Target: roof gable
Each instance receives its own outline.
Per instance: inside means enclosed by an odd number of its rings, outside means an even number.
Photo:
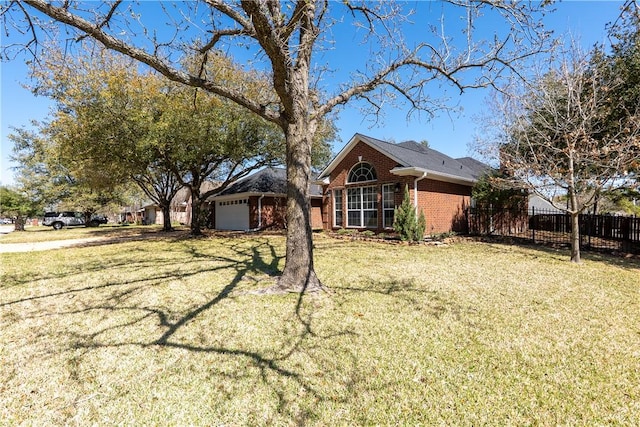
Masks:
[[[460,161],[414,141],[408,141],[397,144],[391,143],[356,133],[348,143],[319,175],[319,180],[327,178],[333,170],[355,146],[359,142],[365,143],[398,163],[399,168],[413,168],[434,175],[434,179],[438,176],[452,178],[471,183],[476,181],[480,175],[478,165]],[[474,161],[488,167],[482,163],[469,158]]]

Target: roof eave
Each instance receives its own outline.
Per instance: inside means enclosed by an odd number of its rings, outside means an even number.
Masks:
[[[206,199],[207,202],[213,201],[217,201],[234,200],[239,198],[254,197],[266,196],[267,197],[279,197],[286,198],[286,193],[262,192],[244,192],[242,193],[238,193],[222,195],[217,195],[211,196]],[[312,194],[308,196],[311,198],[321,198],[324,197],[320,194]]]
[[[427,173],[427,178],[440,181],[466,185],[472,185],[476,183],[476,179],[462,177],[426,169],[417,167],[406,167],[402,168],[395,168],[390,170],[391,173],[398,176],[414,176],[419,177]]]
[[[207,198],[207,201],[218,201],[231,200],[245,197],[260,196],[264,195],[270,197],[286,197],[286,194],[282,193],[266,192],[240,192],[242,193],[237,193],[221,195],[214,195]]]
[[[312,182],[313,184],[322,186],[323,185],[328,185],[330,182],[330,180],[328,176],[324,177],[325,178],[315,180]]]

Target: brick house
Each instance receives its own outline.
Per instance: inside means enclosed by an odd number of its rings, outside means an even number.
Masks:
[[[221,192],[207,199],[210,207],[210,217],[209,222],[211,227],[220,230],[258,230],[268,228],[285,228],[286,192],[286,170],[279,168],[265,168],[261,170],[235,182]],[[319,229],[323,228],[322,217],[322,198],[321,187],[317,185],[311,185],[310,201],[312,211],[311,222],[312,228]]]
[[[392,231],[394,208],[402,203],[405,185],[409,188],[410,197],[414,205],[425,214],[427,224],[426,233],[431,234],[451,231],[467,232],[467,224],[465,213],[471,202],[471,191],[478,178],[488,169],[487,165],[471,158],[454,159],[444,154],[413,141],[394,144],[356,133],[347,144],[320,174],[316,183],[322,186],[323,202],[323,225],[325,229],[332,230],[342,228],[367,229],[377,232]]]

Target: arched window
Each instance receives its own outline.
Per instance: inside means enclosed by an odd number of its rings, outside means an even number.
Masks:
[[[365,162],[361,162],[354,166],[349,173],[347,182],[350,183],[375,181],[377,179],[377,175],[375,169],[370,164]]]

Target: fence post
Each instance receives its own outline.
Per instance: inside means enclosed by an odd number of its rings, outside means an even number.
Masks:
[[[533,226],[531,227],[532,233],[532,238],[534,245],[536,242],[536,240],[535,233],[536,226],[535,221],[536,223],[535,216],[535,206],[533,206],[532,209],[531,225]]]
[[[588,248],[590,251],[591,247],[591,239],[592,231],[593,215],[591,215],[589,216],[588,227],[588,231],[587,229],[588,235]]]

